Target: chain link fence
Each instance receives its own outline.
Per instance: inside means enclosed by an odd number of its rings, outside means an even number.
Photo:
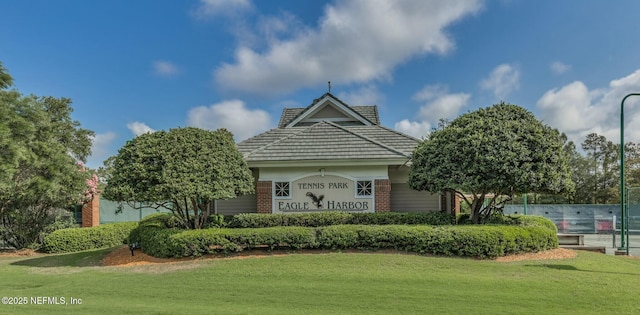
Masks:
[[[533,215],[539,215],[548,218],[554,222],[558,228],[558,233],[593,234],[609,234],[613,233],[613,229],[619,230],[621,225],[621,220],[620,205],[578,205],[574,204],[566,205],[536,205],[526,205],[526,214]],[[630,233],[640,234],[640,188],[636,192],[630,193],[629,212],[629,227]],[[524,205],[505,205],[504,210],[504,214],[524,214],[525,210]]]

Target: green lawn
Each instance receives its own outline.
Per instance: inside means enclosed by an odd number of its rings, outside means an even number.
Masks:
[[[64,297],[68,305],[0,305],[0,314],[66,314],[70,313],[95,314],[380,314],[640,314],[640,260],[582,252],[575,259],[502,263],[469,259],[429,257],[397,254],[348,254],[340,253],[309,255],[297,254],[259,258],[208,260],[167,264],[124,267],[101,267],[98,261],[108,250],[38,257],[0,257],[0,295],[12,297],[54,297]],[[71,297],[82,300],[82,305],[70,305]]]

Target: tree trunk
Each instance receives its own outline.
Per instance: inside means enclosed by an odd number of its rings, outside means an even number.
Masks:
[[[481,223],[482,219],[482,213],[481,213],[483,206],[485,198],[485,193],[483,193],[479,196],[475,194],[474,193],[473,200],[473,201],[471,205],[471,210],[470,219],[473,224],[477,224]]]

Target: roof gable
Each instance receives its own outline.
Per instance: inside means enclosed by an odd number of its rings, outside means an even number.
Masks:
[[[289,128],[299,126],[310,125],[322,121],[343,122],[355,125],[359,125],[368,126],[376,124],[331,94],[326,92],[321,98],[317,99],[308,107],[298,112],[297,116],[289,120],[284,115],[292,113],[283,111],[283,115],[281,118],[281,126],[285,119],[289,121],[281,128]],[[377,115],[377,110],[374,110]]]

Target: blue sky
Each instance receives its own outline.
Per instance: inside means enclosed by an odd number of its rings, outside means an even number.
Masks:
[[[616,142],[619,136],[619,103],[625,94],[640,91],[640,39],[637,15],[640,10],[640,1],[551,0],[439,1],[413,0],[391,1],[353,0],[323,1],[227,0],[139,1],[31,0],[0,2],[0,59],[14,78],[15,87],[23,93],[72,98],[74,110],[73,118],[97,133],[88,166],[97,167],[128,140],[143,132],[187,126],[231,129],[238,141],[275,127],[283,107],[304,107],[327,91],[327,81],[332,81],[332,93],[351,105],[378,105],[382,124],[421,138],[441,118],[452,118],[476,108],[489,106],[502,100],[529,108],[537,117],[580,143],[589,132],[597,132]],[[627,140],[640,142],[640,100],[630,99],[625,107]]]

